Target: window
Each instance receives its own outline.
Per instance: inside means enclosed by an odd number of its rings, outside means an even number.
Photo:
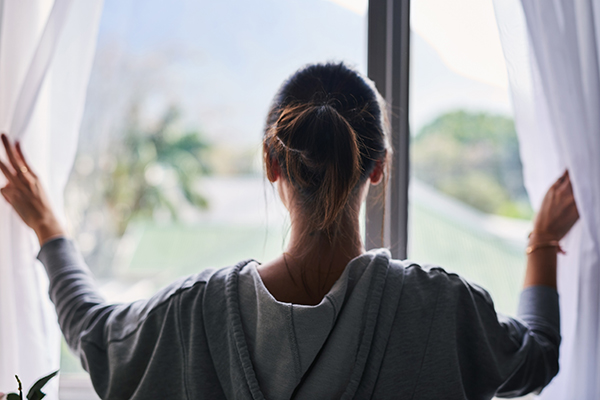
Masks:
[[[327,0],[254,1],[230,0],[214,2],[124,0],[106,0],[81,132],[78,154],[66,193],[71,231],[98,281],[102,292],[110,301],[128,301],[147,297],[179,276],[195,273],[205,268],[226,266],[250,257],[265,261],[281,253],[287,231],[286,215],[269,183],[262,176],[261,144],[263,124],[272,97],[284,79],[300,67],[311,62],[344,61],[366,73],[366,9],[353,10]],[[65,396],[85,384],[79,363],[63,345],[63,391]]]
[[[461,275],[482,286],[491,293],[497,310],[515,315],[523,280],[527,234],[531,229],[532,212],[523,183],[522,169],[510,103],[504,60],[497,30],[492,1],[465,1],[449,3],[435,0],[412,0],[410,119],[411,126],[408,257],[419,262],[436,264]]]
[[[522,187],[506,88],[483,83],[447,59],[448,54],[467,52],[472,44],[440,41],[426,21],[433,17],[467,30],[496,29],[489,15],[491,0],[479,1],[470,18],[446,18],[444,0],[369,0],[369,43],[365,0],[313,0],[261,1],[223,0],[218,2],[106,0],[75,166],[66,192],[71,228],[106,297],[112,301],[127,301],[147,297],[176,277],[231,264],[251,256],[266,261],[281,252],[287,232],[286,214],[269,184],[262,178],[261,145],[263,122],[272,96],[285,78],[305,63],[343,60],[370,75],[391,106],[395,157],[386,203],[384,244],[391,245],[395,256],[439,264],[481,284],[491,292],[499,310],[514,313],[524,265],[523,245],[530,215]],[[94,398],[79,364],[63,345],[63,398]],[[381,225],[384,213],[371,199],[366,209],[368,246],[381,245]],[[459,142],[456,133],[473,133],[471,141]],[[493,144],[501,142],[504,153],[496,155]],[[483,175],[466,176],[473,169],[484,171]],[[451,4],[458,10],[468,2],[464,1]],[[494,158],[494,165],[481,164],[486,158]],[[455,156],[469,151],[473,159]],[[499,174],[503,179],[489,180]]]
[[[437,264],[483,286],[491,293],[499,312],[515,313],[525,265],[524,248],[532,214],[524,187],[517,139],[512,119],[504,61],[496,27],[492,1],[475,1],[445,2],[437,0],[370,0],[369,8],[369,73],[388,102],[391,112],[394,158],[384,212],[376,203],[379,193],[374,193],[367,207],[367,242],[370,247],[381,245],[381,221],[385,215],[384,245],[390,246],[393,256],[409,258],[423,264]]]

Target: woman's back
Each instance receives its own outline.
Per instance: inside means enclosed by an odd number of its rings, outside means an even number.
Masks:
[[[100,397],[115,399],[148,399],[168,388],[166,395],[172,398],[235,398],[239,399],[336,398],[370,398],[469,399],[490,398],[495,394],[522,394],[544,387],[557,372],[559,336],[557,293],[549,288],[534,287],[524,292],[521,303],[521,317],[525,323],[509,318],[498,320],[488,293],[439,268],[424,269],[415,264],[391,260],[387,249],[371,251],[353,260],[320,304],[312,307],[281,303],[274,299],[262,284],[254,261],[245,261],[233,267],[206,271],[176,282],[149,300],[126,305],[104,306],[82,274],[84,267],[71,242],[57,238],[43,245],[40,257],[50,274],[52,299],[56,304],[62,329],[71,347],[78,350]]]

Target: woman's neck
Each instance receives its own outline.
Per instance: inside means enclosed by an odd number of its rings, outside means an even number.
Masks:
[[[275,298],[279,301],[300,304],[318,304],[341,275],[349,261],[365,252],[359,230],[358,213],[353,212],[343,217],[335,231],[330,233],[320,232],[311,232],[307,223],[308,219],[299,214],[292,214],[292,225],[290,235],[290,240],[285,252],[278,258],[266,264],[259,266],[258,271],[266,287]]]
[[[334,258],[349,258],[348,261],[364,252],[364,248],[360,234],[358,216],[358,212],[348,212],[341,217],[337,226],[328,232],[311,230],[311,227],[308,225],[309,219],[300,213],[291,215],[291,224],[290,239],[286,248],[286,253],[294,258],[310,260],[317,258],[322,259],[327,255]]]

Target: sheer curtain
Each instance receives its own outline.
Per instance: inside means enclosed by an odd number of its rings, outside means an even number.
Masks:
[[[600,239],[600,79],[599,56],[600,34],[600,4],[591,0],[494,0],[497,20],[507,65],[527,190],[535,207],[539,205],[546,190],[565,168],[569,169],[581,218],[565,241],[566,256],[559,256],[558,287],[560,297],[562,337],[559,374],[542,393],[542,399],[600,399]]]
[[[78,131],[83,109],[87,84],[95,49],[97,30],[102,8],[102,0],[0,0],[0,129],[11,137],[21,139],[24,152],[42,180],[58,212],[62,216],[62,194],[76,152]],[[53,307],[47,295],[47,279],[42,266],[35,259],[38,249],[34,234],[21,222],[4,200],[0,198],[0,391],[8,392],[16,389],[15,373],[19,376],[27,389],[36,379],[59,368],[60,335]],[[54,379],[47,388],[48,399],[57,399],[58,380]],[[6,183],[2,176],[0,184]],[[6,160],[3,151],[0,156]]]

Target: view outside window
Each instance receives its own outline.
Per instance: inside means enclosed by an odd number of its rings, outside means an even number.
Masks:
[[[515,314],[524,274],[525,260],[524,250],[533,215],[524,186],[517,138],[513,121],[504,62],[491,0],[445,2],[441,0],[412,0],[411,27],[412,28],[410,110],[411,140],[411,172],[409,216],[409,258],[418,262],[435,264],[457,273],[482,286],[491,293],[498,311]]]
[[[248,258],[267,261],[282,252],[289,226],[284,209],[262,172],[262,128],[271,99],[284,79],[307,63],[342,61],[366,74],[366,9],[351,9],[327,0],[222,0],[216,1],[106,0],[82,126],[78,154],[66,193],[71,232],[98,280],[101,292],[111,301],[131,301],[149,296],[178,277],[196,273],[206,268],[228,266]],[[62,374],[83,372],[78,362],[65,347],[63,354]]]

